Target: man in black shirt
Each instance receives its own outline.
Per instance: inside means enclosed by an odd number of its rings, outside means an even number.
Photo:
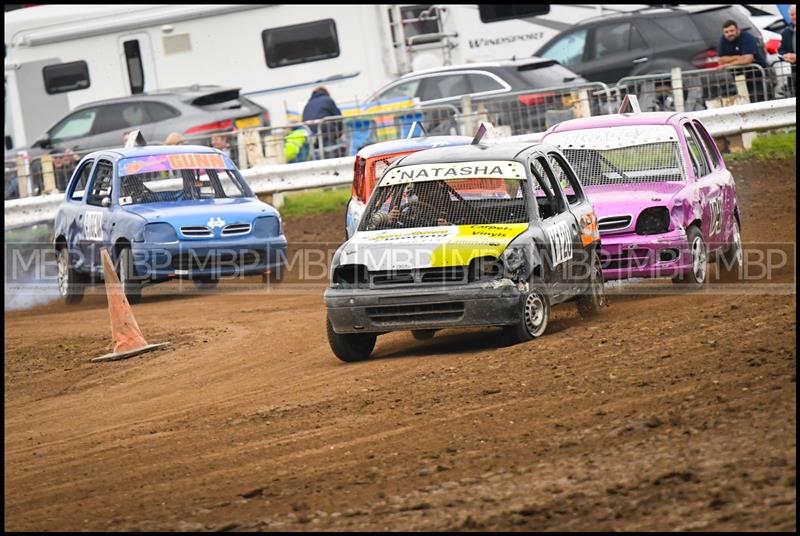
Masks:
[[[756,64],[763,68],[767,67],[766,57],[763,48],[753,35],[740,29],[734,20],[727,20],[723,25],[723,33],[718,46],[719,63],[723,66],[742,66]],[[748,69],[745,74],[752,103],[765,100],[764,87],[764,72],[757,69]]]

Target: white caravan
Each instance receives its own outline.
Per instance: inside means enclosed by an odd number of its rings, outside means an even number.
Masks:
[[[274,125],[285,124],[286,110],[299,111],[315,86],[325,84],[338,104],[362,100],[381,86],[410,71],[443,65],[526,57],[552,36],[579,20],[608,13],[631,10],[644,5],[616,6],[552,5],[546,15],[528,16],[519,9],[535,9],[535,5],[394,5],[43,5],[5,13],[6,143],[18,147],[29,144],[76,105],[158,89],[203,84],[240,87],[244,95],[268,108]]]

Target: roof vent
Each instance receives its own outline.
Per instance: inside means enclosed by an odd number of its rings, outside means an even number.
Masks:
[[[640,113],[641,111],[637,96],[632,94],[627,94],[624,98],[618,112],[619,114],[632,113]]]
[[[130,131],[127,135],[126,140],[124,148],[133,148],[137,147],[146,146],[147,144],[139,129]]]
[[[406,139],[409,139],[417,137],[427,137],[427,133],[425,128],[421,121],[414,121],[412,124],[406,137]],[[419,134],[415,133],[419,130]]]

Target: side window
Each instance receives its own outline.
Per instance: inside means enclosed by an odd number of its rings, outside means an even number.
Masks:
[[[506,89],[503,85],[495,79],[490,76],[482,74],[469,74],[468,78],[472,93],[476,93],[501,90]]]
[[[716,143],[705,128],[698,120],[693,121],[693,126],[696,131],[705,151],[709,158],[709,161],[713,167],[713,169],[717,169],[720,167],[721,159]]]
[[[116,130],[136,128],[146,123],[150,122],[146,113],[144,103],[138,102],[132,102],[128,103],[120,103],[99,107],[98,116],[95,122],[93,130],[93,134],[100,134]]]
[[[58,142],[86,136],[90,134],[97,115],[97,108],[90,108],[73,113],[56,125],[50,132],[50,137],[52,142]]]
[[[152,102],[148,102],[143,104],[150,122],[157,122],[177,117],[181,114],[176,110],[168,105]]]
[[[75,179],[72,183],[72,187],[68,195],[70,200],[75,201],[82,201],[94,161],[90,160],[84,163],[82,167],[77,170],[75,174]]]
[[[599,59],[617,54],[623,52],[627,52],[630,48],[631,23],[627,22],[615,24],[597,27],[594,31],[594,48],[593,59]]]
[[[401,83],[390,88],[376,98],[380,100],[392,99],[405,97],[414,98],[417,94],[417,90],[421,79],[415,79],[404,83]]]
[[[102,199],[105,197],[110,197],[112,192],[113,172],[113,166],[111,162],[104,160],[100,160],[95,168],[92,181],[89,195],[87,199],[87,204],[98,206],[102,206]]]
[[[562,65],[567,66],[580,63],[583,61],[584,48],[586,43],[587,30],[583,29],[569,34],[557,40],[545,50],[539,53],[539,56],[558,61]]]
[[[560,154],[553,152],[548,154],[549,161],[556,179],[560,185],[570,205],[578,205],[586,199],[582,187],[573,170]]]
[[[549,166],[543,157],[538,157],[531,160],[530,167],[531,175],[533,180],[532,185],[535,198],[536,198],[538,211],[540,216],[543,220],[562,212],[562,202],[557,192],[553,191]]]
[[[683,126],[684,133],[691,157],[696,177],[702,177],[706,175],[710,172],[707,161],[693,131],[687,122]]]
[[[72,91],[86,89],[90,87],[90,82],[87,63],[84,61],[76,61],[74,62],[45,66],[42,71],[46,91],[49,95]]]
[[[468,94],[470,91],[467,81],[467,77],[463,74],[457,74],[455,75],[433,76],[423,79],[420,91],[420,98],[423,102],[437,99],[454,97]]]
[[[330,19],[264,30],[261,35],[267,64],[269,68],[276,68],[338,57],[340,52],[335,20]]]

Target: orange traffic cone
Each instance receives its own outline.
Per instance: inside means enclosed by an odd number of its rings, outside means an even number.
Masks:
[[[107,296],[111,321],[112,338],[115,352],[91,359],[92,362],[119,360],[134,356],[169,344],[170,343],[148,344],[143,335],[134,317],[129,303],[125,295],[109,254],[106,248],[102,248],[101,252]]]

